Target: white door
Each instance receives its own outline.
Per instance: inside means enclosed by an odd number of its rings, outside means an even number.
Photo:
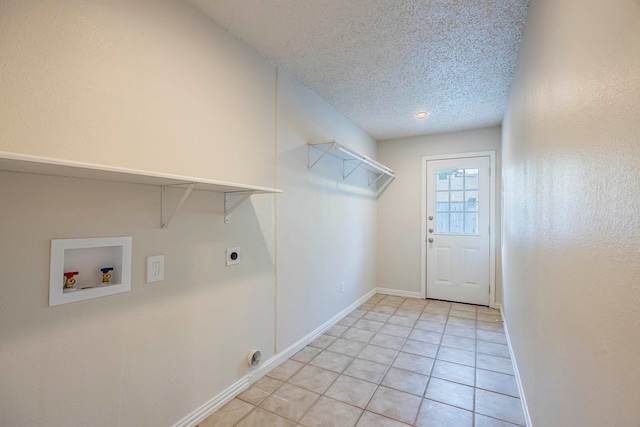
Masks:
[[[491,256],[490,233],[490,211],[491,207],[490,174],[491,158],[487,156],[435,160],[427,160],[426,165],[426,264],[426,294],[427,298],[483,305],[490,305],[490,268]]]

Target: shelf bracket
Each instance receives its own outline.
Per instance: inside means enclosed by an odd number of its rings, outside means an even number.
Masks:
[[[375,174],[371,173],[376,176],[378,177],[375,180],[371,181],[370,176],[369,174],[369,176],[368,183],[369,187],[376,184],[384,175],[385,174]]]
[[[353,172],[363,165],[363,162],[359,160],[344,159],[343,162],[343,180],[350,176]],[[348,163],[349,162],[357,162],[357,163],[348,173],[346,167]]]
[[[330,144],[326,150],[320,150],[316,148],[317,150],[322,151],[318,158],[312,163],[311,160],[311,152],[313,148],[314,147],[308,146],[308,170],[311,170],[325,155],[329,153],[329,151],[333,148],[333,144]]]
[[[237,192],[225,193],[225,223],[229,223],[230,215],[234,210],[251,197],[256,192],[250,191],[248,192]],[[237,198],[234,202],[232,199],[235,195]]]
[[[183,205],[193,189],[196,185],[196,183],[190,183],[185,190],[184,194],[182,196],[173,212],[167,221],[165,221],[165,206],[164,193],[168,188],[177,186],[172,186],[168,185],[162,186],[161,197],[161,216],[162,228],[165,229],[169,226]]]

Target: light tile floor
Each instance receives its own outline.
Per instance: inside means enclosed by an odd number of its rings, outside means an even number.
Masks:
[[[317,339],[199,424],[200,427],[223,426],[255,427],[274,426],[398,427],[407,425],[433,427],[509,427],[525,425],[517,387],[499,311],[484,307],[431,300],[412,299],[376,294]]]

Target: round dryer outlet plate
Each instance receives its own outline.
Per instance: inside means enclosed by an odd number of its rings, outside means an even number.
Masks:
[[[231,248],[227,248],[226,251],[226,266],[238,264],[240,263],[240,247],[233,247]]]

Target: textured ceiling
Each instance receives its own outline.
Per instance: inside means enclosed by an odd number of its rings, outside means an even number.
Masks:
[[[496,125],[501,124],[528,6],[527,0],[188,0],[229,31],[320,95],[338,110],[378,140]],[[427,119],[414,119],[414,113],[425,110],[432,115]]]

